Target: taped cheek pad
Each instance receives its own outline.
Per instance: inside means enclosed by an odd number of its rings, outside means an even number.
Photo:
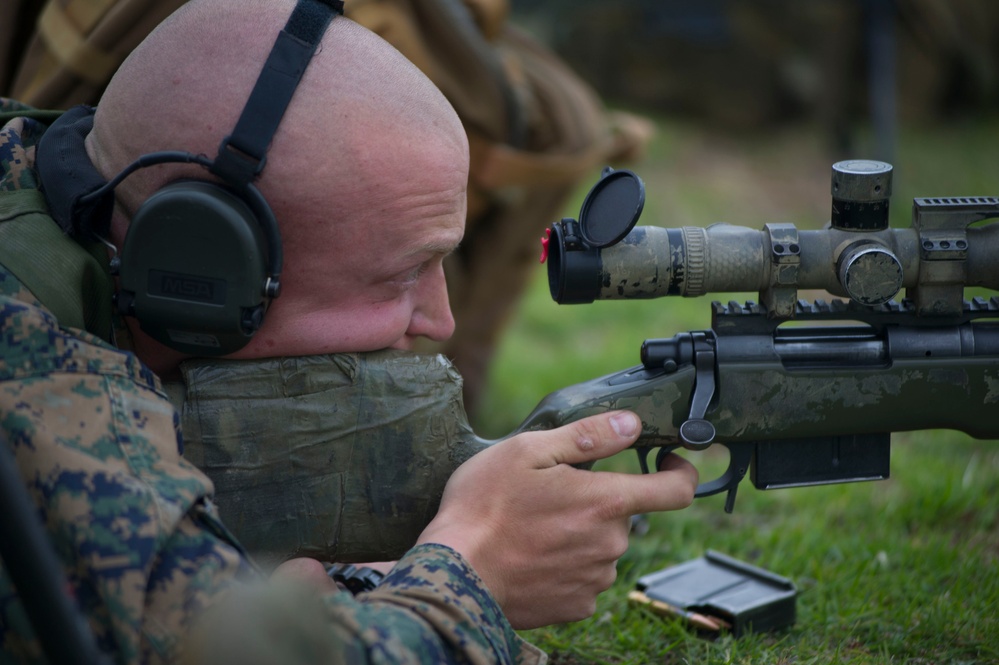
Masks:
[[[163,385],[181,416],[185,458],[204,471],[215,484],[215,500],[224,523],[262,564],[276,563],[294,556],[308,556],[328,561],[349,562],[392,560],[406,552],[436,513],[446,483],[453,470],[485,445],[472,431],[463,406],[460,375],[444,356],[389,350],[369,353],[244,360],[198,359],[182,363],[182,380]]]

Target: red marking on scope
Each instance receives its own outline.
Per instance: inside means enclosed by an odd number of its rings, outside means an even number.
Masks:
[[[551,228],[545,229],[546,235],[541,238],[542,251],[540,259],[540,263],[545,263],[548,257],[550,249],[550,244]]]

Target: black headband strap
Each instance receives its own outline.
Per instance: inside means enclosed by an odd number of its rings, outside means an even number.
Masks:
[[[240,187],[251,182],[264,167],[266,152],[299,82],[328,25],[335,15],[343,13],[343,2],[339,0],[299,0],[285,26],[279,34],[237,123],[232,133],[222,141],[211,171],[233,185]]]

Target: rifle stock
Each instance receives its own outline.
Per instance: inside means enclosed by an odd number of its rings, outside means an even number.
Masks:
[[[731,463],[723,476],[698,487],[697,497],[728,491],[730,512],[738,484],[749,470],[755,486],[766,489],[888,478],[889,433],[929,429],[955,429],[978,439],[999,438],[999,417],[983,417],[983,407],[999,416],[999,322],[976,319],[999,315],[996,298],[976,311],[968,309],[969,320],[946,326],[923,326],[882,323],[878,325],[832,325],[786,328],[774,326],[756,306],[714,303],[713,330],[647,341],[643,346],[643,364],[553,392],[540,402],[516,431],[547,429],[608,410],[625,409],[638,413],[644,426],[636,446],[645,470],[645,458],[652,449],[704,448],[715,443],[729,448]],[[838,307],[798,303],[798,318],[832,319],[866,314],[838,300]],[[707,441],[681,435],[684,425],[694,420],[708,425]],[[881,319],[912,320],[905,312],[883,312]],[[694,412],[699,401],[707,405],[703,412]]]

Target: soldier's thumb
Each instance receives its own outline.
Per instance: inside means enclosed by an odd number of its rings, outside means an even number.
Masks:
[[[626,411],[613,411],[588,417],[546,432],[543,454],[543,460],[551,463],[542,465],[575,464],[591,462],[611,456],[627,448],[636,441],[641,431],[641,422],[636,414]]]

